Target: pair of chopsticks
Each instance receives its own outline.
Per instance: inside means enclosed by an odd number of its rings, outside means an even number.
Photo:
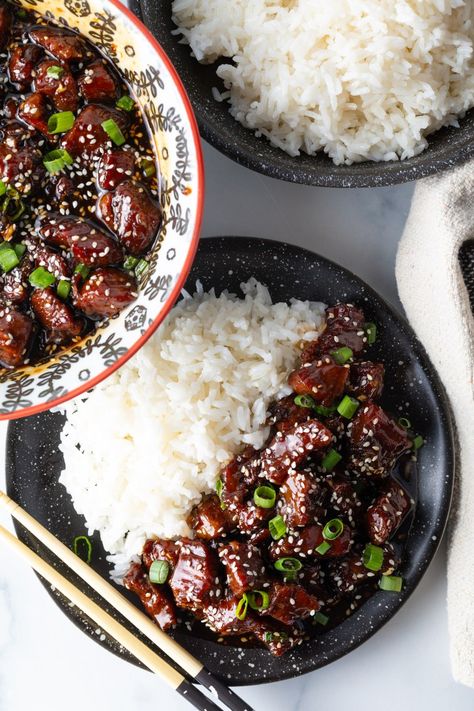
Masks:
[[[160,677],[199,711],[223,711],[193,684],[193,680],[207,689],[231,711],[253,711],[251,707],[221,682],[200,662],[157,626],[154,622],[131,603],[109,583],[16,503],[0,490],[0,505],[112,606],[184,671],[180,673],[104,610],[6,529],[0,525],[0,538],[25,559],[31,567],[95,622],[149,669]],[[185,672],[191,679],[184,677]]]

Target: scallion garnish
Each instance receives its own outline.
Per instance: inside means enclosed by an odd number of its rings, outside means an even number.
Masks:
[[[54,275],[46,269],[44,267],[40,266],[33,271],[29,276],[29,281],[32,286],[36,288],[47,288],[53,284],[56,280]]]
[[[137,278],[138,278],[144,274],[149,268],[149,263],[144,259],[140,259],[136,265],[135,268],[135,274]]]
[[[382,548],[370,543],[365,546],[363,553],[363,563],[366,568],[371,571],[378,572],[381,568],[383,564],[384,556],[384,552]]]
[[[284,573],[285,577],[290,580],[295,578],[296,574],[302,567],[302,563],[298,559],[290,557],[285,557],[277,560],[274,564],[275,569],[279,572]]]
[[[285,522],[280,514],[269,521],[268,527],[271,535],[274,540],[278,540],[286,535],[287,530]]]
[[[7,191],[7,186],[4,182],[0,180],[0,197],[4,195]]]
[[[156,173],[156,169],[155,164],[152,160],[148,159],[144,159],[141,164],[141,167],[146,177],[151,177],[155,175]]]
[[[17,243],[19,244],[12,245],[17,255],[20,259],[24,254],[25,253],[27,248],[25,244],[21,243]]]
[[[342,457],[336,450],[330,449],[322,460],[321,465],[327,472],[330,471],[341,461]]]
[[[88,564],[90,564],[92,556],[92,544],[90,540],[87,536],[82,535],[74,538],[73,545],[73,552]],[[83,550],[81,553],[81,547]],[[81,554],[85,552],[85,555]]]
[[[403,429],[408,430],[411,428],[411,421],[404,417],[402,417],[398,419],[398,423]]]
[[[227,507],[226,503],[222,500],[222,496],[224,485],[222,479],[218,479],[216,483],[216,487],[215,487],[217,495],[221,503],[220,504],[222,510],[225,510]]]
[[[379,588],[385,591],[395,592],[399,592],[402,590],[403,582],[403,578],[399,576],[390,576],[382,575],[379,581]]]
[[[323,541],[319,546],[315,548],[315,550],[318,554],[323,555],[329,551],[331,547],[330,543],[326,542],[328,541]]]
[[[74,271],[75,274],[79,274],[83,279],[86,279],[91,269],[82,263],[78,263],[75,268]]]
[[[71,285],[70,281],[65,279],[61,279],[58,284],[56,290],[58,295],[62,300],[66,300],[68,297],[71,289]]]
[[[19,259],[14,249],[10,247],[5,249],[0,250],[0,266],[4,273],[8,272],[12,269],[19,264]]]
[[[235,609],[235,617],[241,621],[245,620],[247,614],[248,608],[248,596],[245,592],[243,596],[240,600]]]
[[[344,524],[342,520],[338,518],[334,518],[327,522],[324,527],[322,533],[324,539],[331,541],[337,539],[343,532],[344,528]]]
[[[288,638],[288,634],[282,631],[283,632],[276,632],[278,631],[272,632],[268,631],[264,633],[264,641],[267,643],[280,640],[282,641]]]
[[[49,173],[53,174],[59,172],[64,169],[64,167],[72,165],[74,161],[66,149],[55,149],[46,154],[43,158],[43,163]]]
[[[64,68],[58,65],[51,65],[47,70],[47,76],[52,78],[59,79],[62,75],[64,72]]]
[[[369,322],[365,324],[365,331],[367,339],[367,344],[371,345],[376,342],[377,334],[377,329],[376,324],[372,322]]]
[[[51,115],[48,120],[48,132],[51,134],[59,134],[64,133],[68,131],[73,127],[75,120],[74,114],[70,111],[66,111],[57,113]]]
[[[251,608],[258,611],[262,611],[268,608],[270,603],[270,597],[267,591],[256,590],[251,592],[247,593],[248,603]]]
[[[343,365],[347,363],[353,356],[353,352],[351,348],[345,346],[331,352],[330,354],[338,365]]]
[[[154,560],[151,565],[149,571],[149,579],[151,583],[158,584],[164,584],[168,577],[170,569],[169,563],[165,560]]]
[[[313,617],[313,624],[320,624],[324,626],[326,626],[329,620],[329,617],[318,611]]]
[[[315,405],[314,409],[316,413],[322,416],[327,417],[333,414],[336,410],[336,406],[334,406],[328,407],[320,405]]]
[[[268,509],[272,508],[275,504],[276,498],[276,492],[274,488],[270,486],[259,486],[254,492],[253,498],[256,505],[261,508]]]
[[[125,260],[123,264],[123,266],[126,270],[130,270],[131,271],[135,268],[139,261],[139,259],[135,257],[131,256],[128,256]]]
[[[307,395],[297,395],[294,399],[295,404],[300,407],[307,408],[313,408],[317,405],[316,404],[313,398]]]
[[[115,102],[117,107],[126,111],[132,111],[135,105],[135,101],[129,96],[125,95],[121,97]]]
[[[111,118],[101,123],[103,129],[116,146],[120,146],[124,144],[126,140],[120,128],[114,120]]]
[[[416,451],[421,448],[424,444],[425,442],[424,438],[420,435],[417,435],[412,441],[412,448],[415,452]]]
[[[347,419],[351,419],[355,413],[359,406],[359,401],[347,395],[346,394],[337,407],[337,412],[342,416]]]

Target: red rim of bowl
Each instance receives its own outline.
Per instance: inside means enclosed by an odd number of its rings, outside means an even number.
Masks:
[[[197,162],[197,183],[198,199],[196,220],[189,251],[177,282],[170,295],[166,306],[154,320],[143,335],[112,365],[90,380],[64,395],[53,400],[8,413],[0,414],[0,420],[18,419],[40,413],[76,397],[97,385],[119,368],[141,348],[156,330],[174,305],[190,271],[194,260],[198,245],[203,214],[204,194],[204,167],[200,135],[195,116],[189,98],[176,70],[161,46],[138,18],[125,6],[118,0],[105,0],[105,2],[114,6],[118,12],[126,16],[153,47],[165,65],[174,82],[179,93],[191,127]]]

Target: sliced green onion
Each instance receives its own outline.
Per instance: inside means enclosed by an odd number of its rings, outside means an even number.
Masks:
[[[336,406],[327,407],[325,406],[319,405],[315,405],[314,409],[315,409],[316,413],[322,416],[328,417],[336,411]]]
[[[92,545],[90,539],[86,536],[78,536],[74,538],[73,545],[73,552],[88,564],[90,564],[92,556]],[[85,556],[80,553],[80,547],[85,547]]]
[[[129,96],[128,95],[124,95],[117,100],[116,105],[117,107],[126,111],[132,111],[135,105],[135,101]]]
[[[17,255],[20,259],[24,254],[25,253],[27,248],[25,244],[21,243],[17,243],[13,247]]]
[[[143,275],[147,271],[149,267],[149,263],[145,260],[144,259],[140,259],[135,267],[135,274],[138,278]]]
[[[256,505],[261,508],[268,509],[272,508],[275,504],[276,498],[276,492],[274,488],[270,486],[259,486],[254,492],[253,498]]]
[[[341,461],[342,457],[336,450],[330,449],[322,460],[321,465],[326,471],[330,471]]]
[[[279,572],[285,573],[292,577],[303,567],[301,561],[295,558],[290,557],[286,557],[277,560],[274,564],[275,569]]]
[[[223,488],[223,484],[222,479],[218,479],[216,483],[215,489],[216,489],[217,496],[221,499]]]
[[[266,591],[256,590],[251,592],[247,593],[248,603],[253,610],[262,611],[268,608],[270,603],[270,596]]]
[[[74,114],[70,111],[66,111],[53,114],[49,117],[48,122],[48,132],[51,134],[59,134],[64,133],[68,131],[73,127],[75,120]]]
[[[297,406],[305,408],[313,408],[317,405],[316,404],[313,398],[307,395],[298,395],[294,398],[294,402]]]
[[[344,524],[342,520],[338,518],[334,518],[327,522],[324,527],[322,533],[324,539],[329,541],[337,539],[343,532],[344,528]]]
[[[398,419],[398,423],[403,429],[408,430],[411,428],[411,421],[404,417],[402,417]]]
[[[323,555],[329,551],[331,547],[330,543],[326,542],[328,541],[323,541],[319,546],[315,548],[315,550],[318,554]]]
[[[282,631],[283,632],[272,632],[268,631],[264,633],[264,642],[269,643],[276,640],[282,640],[282,641],[288,638],[288,634]]]
[[[168,577],[170,569],[169,563],[165,560],[154,560],[151,565],[149,571],[149,579],[151,583],[158,584],[164,584]]]
[[[7,191],[7,186],[4,182],[0,180],[0,197],[4,195]]]
[[[149,159],[144,159],[141,163],[141,167],[146,177],[151,177],[155,175],[156,173],[156,167],[154,161]]]
[[[66,149],[55,149],[46,154],[43,158],[43,163],[49,173],[53,174],[61,171],[66,166],[72,165],[74,161]]]
[[[235,617],[241,621],[245,620],[247,614],[248,608],[248,597],[245,592],[243,596],[240,600],[236,607],[235,612]]]
[[[358,408],[360,403],[356,399],[346,395],[341,401],[337,407],[337,410],[339,414],[347,419],[351,419]]]
[[[18,18],[21,19],[25,19],[27,16],[27,11],[23,8],[16,8],[16,13]]]
[[[48,68],[46,74],[47,72],[47,76],[52,78],[59,79],[62,75],[64,72],[64,68],[58,65],[53,65]]]
[[[10,247],[0,250],[0,267],[5,273],[11,271],[14,267],[18,265],[20,261],[14,249]]]
[[[424,438],[420,435],[417,435],[412,441],[412,448],[415,452],[416,451],[421,448],[424,444],[425,442]]]
[[[74,271],[75,274],[79,274],[83,279],[86,279],[91,269],[82,263],[78,263],[75,268]]]
[[[329,617],[318,611],[313,617],[313,624],[320,624],[324,626],[327,625],[328,621],[329,621]]]
[[[47,288],[55,282],[55,278],[53,274],[43,267],[40,266],[31,273],[29,277],[29,281],[32,286],[38,288]]]
[[[100,124],[104,130],[115,145],[120,146],[124,144],[126,140],[120,128],[114,120],[110,118]]]
[[[12,204],[18,206],[13,211],[7,212],[7,218],[12,222],[16,222],[24,213],[26,208],[24,202],[20,199],[12,198],[11,200]]]
[[[71,284],[69,280],[65,280],[63,279],[59,281],[59,282],[56,290],[58,295],[62,300],[66,300],[68,298],[71,288]]]
[[[286,535],[287,530],[286,525],[282,517],[283,516],[278,515],[269,521],[268,527],[271,535],[274,540],[278,540]]]
[[[366,569],[377,572],[382,568],[384,557],[384,552],[382,548],[370,543],[365,546],[363,553],[363,563]]]
[[[133,270],[137,264],[138,264],[139,260],[138,258],[132,256],[128,256],[125,260],[123,264],[123,267],[128,270]]]
[[[369,322],[365,324],[365,330],[367,338],[367,342],[370,346],[371,345],[376,342],[377,334],[377,329],[376,324],[372,322]]]
[[[399,576],[390,576],[382,575],[379,584],[379,588],[385,591],[395,592],[399,592],[402,590],[403,582],[403,578]]]
[[[331,355],[338,365],[343,365],[353,357],[353,352],[351,348],[345,346],[331,352]]]

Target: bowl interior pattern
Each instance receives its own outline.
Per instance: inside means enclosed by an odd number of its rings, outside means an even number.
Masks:
[[[470,111],[460,122],[459,128],[444,128],[430,136],[428,148],[419,155],[405,161],[367,162],[336,166],[323,152],[313,156],[302,154],[296,158],[273,146],[263,137],[257,138],[252,131],[245,128],[230,115],[227,102],[219,103],[213,99],[212,89],[215,85],[222,90],[224,86],[215,73],[215,65],[201,65],[193,58],[188,45],[180,43],[180,38],[171,32],[177,28],[172,21],[172,0],[130,0],[130,5],[162,45],[178,71],[191,99],[199,124],[202,136],[221,152],[245,166],[272,177],[298,183],[328,187],[343,187],[350,188],[382,186],[416,180],[452,167],[474,156],[474,110]]]
[[[0,374],[0,420],[32,414],[76,395],[97,383],[134,353],[159,324],[174,303],[191,266],[199,236],[203,195],[203,173],[199,136],[188,100],[174,69],[157,43],[131,14],[123,8],[118,0],[21,0],[21,4],[62,25],[78,30],[100,49],[123,73],[136,99],[145,115],[161,172],[161,197],[163,220],[158,238],[150,256],[150,268],[141,279],[138,299],[116,317],[105,321],[79,343],[50,358],[14,371],[2,370]]]

